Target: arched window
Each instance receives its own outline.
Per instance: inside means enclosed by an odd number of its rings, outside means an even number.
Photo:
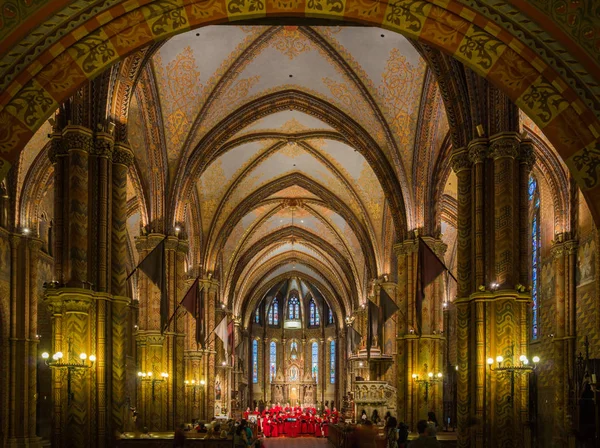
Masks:
[[[255,323],[260,324],[260,307],[258,307],[255,312]]]
[[[288,305],[288,313],[289,319],[300,319],[300,306],[299,299],[296,297],[292,297],[289,302]]]
[[[541,268],[540,261],[541,236],[540,229],[540,200],[539,191],[536,179],[530,175],[528,189],[532,228],[531,226],[532,268],[532,299],[533,303],[532,310],[532,339],[538,339],[539,333],[539,329],[538,325],[539,319],[539,288]]]
[[[278,325],[279,319],[278,306],[278,302],[277,298],[275,298],[272,303],[269,309],[268,316],[268,324],[271,325]]]
[[[297,359],[297,343],[296,341],[292,341],[290,345],[290,346],[291,359],[293,360]]]
[[[277,352],[276,343],[271,341],[270,346],[270,381],[272,382],[275,378],[276,374]]]
[[[318,326],[320,323],[320,317],[314,299],[311,298],[310,302],[309,303],[309,325],[312,326]]]
[[[333,324],[333,313],[331,308],[328,308],[328,324]]]
[[[335,341],[332,340],[330,343],[330,382],[331,384],[335,384],[335,377],[336,371],[335,373],[336,360],[335,362],[336,356],[336,350]]]
[[[252,373],[253,383],[258,383],[258,342],[255,338],[252,343]]]
[[[311,369],[312,375],[316,382],[318,382],[318,368],[319,370],[318,363],[318,346],[317,342],[313,342],[312,345],[312,367]]]

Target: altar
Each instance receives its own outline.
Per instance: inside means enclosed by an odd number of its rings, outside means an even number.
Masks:
[[[315,378],[313,378],[309,371],[304,372],[300,362],[293,362],[286,368],[285,373],[280,367],[275,378],[271,383],[271,399],[273,403],[288,403],[292,406],[313,406],[316,399],[317,384]]]

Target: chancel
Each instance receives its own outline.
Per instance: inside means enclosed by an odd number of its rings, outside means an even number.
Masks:
[[[223,446],[294,444],[400,448],[416,438],[415,446],[547,448],[600,447],[600,299],[598,255],[600,211],[600,11],[595,2],[423,0],[374,1],[100,0],[5,0],[0,17],[0,447]]]

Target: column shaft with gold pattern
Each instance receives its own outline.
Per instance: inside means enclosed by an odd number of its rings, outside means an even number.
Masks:
[[[68,393],[69,374],[65,385],[63,369],[53,369],[55,420],[53,439],[64,442],[66,434],[75,445],[107,446],[115,428],[121,430],[127,413],[125,401],[125,364],[129,302],[126,296],[125,280],[126,238],[125,221],[127,165],[132,162],[132,154],[126,146],[118,143],[116,150],[113,134],[102,131],[93,132],[86,127],[69,125],[53,133],[50,156],[55,170],[55,236],[54,258],[56,282],[46,289],[46,301],[53,317],[52,351],[63,351],[66,361],[81,352],[96,355],[96,363],[84,374],[74,369],[70,379],[72,394]]]
[[[137,238],[136,243],[142,261],[164,239],[166,277],[167,283],[168,317],[170,322],[166,329],[161,329],[161,293],[158,287],[141,272],[138,278],[140,294],[140,307],[139,327],[136,337],[138,347],[137,358],[138,371],[144,372],[147,376],[138,377],[137,402],[139,425],[150,430],[172,430],[178,424],[183,423],[185,406],[184,361],[184,352],[185,310],[178,307],[184,293],[184,262],[188,247],[187,241],[181,239],[177,236],[165,236],[161,234],[151,234]]]
[[[398,417],[414,428],[418,420],[426,419],[429,411],[434,411],[440,420],[442,413],[442,382],[428,384],[416,382],[412,375],[416,374],[421,379],[426,379],[428,372],[444,374],[443,358],[445,342],[442,332],[443,321],[442,316],[443,289],[441,276],[425,289],[425,298],[422,305],[421,318],[421,334],[418,334],[416,299],[415,295],[418,278],[418,256],[419,238],[412,238],[393,246],[398,260],[397,303],[399,307],[397,319],[397,346],[396,363],[398,371],[397,378],[397,395]],[[443,258],[447,246],[441,240],[430,237],[421,237],[439,257]]]
[[[205,278],[201,280],[201,285],[205,292],[205,305],[206,327],[206,348],[204,352],[204,370],[206,377],[206,390],[204,396],[204,410],[206,417],[214,415],[215,401],[215,381],[217,370],[217,346],[216,337],[213,330],[220,320],[218,316],[217,308],[221,310],[220,304],[218,302],[218,292],[219,282],[211,278]]]
[[[10,336],[8,350],[9,359],[8,366],[9,388],[8,392],[9,400],[7,412],[8,418],[8,439],[7,446],[41,446],[41,439],[36,436],[37,371],[38,357],[37,317],[38,303],[38,263],[42,241],[34,237],[6,233],[2,238],[10,244],[10,271],[11,275],[10,290],[8,299],[11,319],[7,326]]]
[[[474,140],[467,147],[454,150],[453,163],[458,182],[458,234],[457,249],[458,271],[458,297],[454,303],[457,313],[458,401],[458,432],[459,446],[491,447],[500,446],[525,446],[528,397],[527,375],[515,375],[513,387],[509,375],[491,371],[485,360],[501,355],[506,359],[505,363],[517,362],[521,354],[528,355],[528,309],[530,298],[522,283],[528,276],[528,251],[521,246],[526,243],[527,219],[522,216],[527,210],[526,182],[533,164],[533,156],[530,145],[523,143],[517,134],[508,132]]]

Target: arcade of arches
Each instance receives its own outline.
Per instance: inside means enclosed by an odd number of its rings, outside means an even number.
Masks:
[[[493,7],[477,0],[320,1],[172,0],[6,1],[0,12],[0,433],[1,446],[110,446],[114,431],[131,431],[140,424],[156,431],[171,431],[180,423],[219,415],[240,416],[245,407],[274,402],[337,407],[351,419],[354,409],[389,411],[412,428],[432,410],[454,429],[460,447],[561,447],[599,443],[600,419],[595,379],[600,373],[600,292],[599,288],[600,156],[600,10],[592,2],[496,1]],[[400,307],[383,326],[367,360],[368,301],[378,304],[383,290]],[[425,290],[422,305],[416,292],[422,273],[418,257],[419,242],[426,242],[453,274],[438,276]],[[158,281],[135,267],[159,245],[164,251]],[[193,285],[205,305],[198,319],[178,305]],[[522,365],[519,355],[541,358],[535,369],[512,375],[494,369]],[[213,330],[223,319],[230,323],[235,349],[226,346]],[[61,352],[65,362],[90,367],[62,370],[41,354]],[[413,377],[429,372],[442,372],[442,380],[425,386]],[[349,333],[363,336],[354,348]]]

